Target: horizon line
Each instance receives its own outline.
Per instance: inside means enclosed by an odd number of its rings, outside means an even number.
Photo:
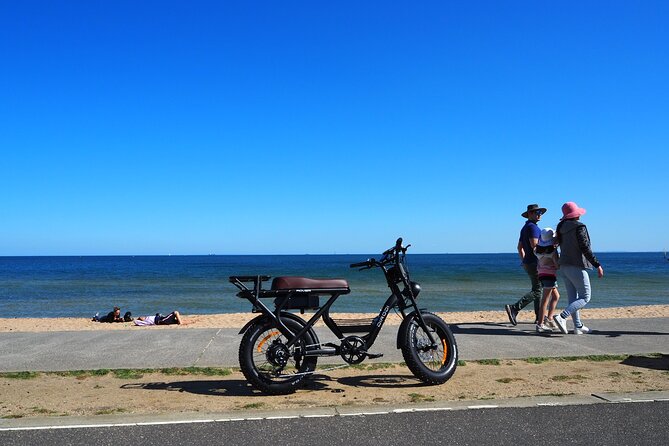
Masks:
[[[30,255],[26,254],[12,255],[0,255],[0,258],[21,257],[118,257],[204,257],[227,256],[323,256],[346,255],[353,255],[372,256],[381,254],[361,253],[288,253],[282,254],[272,253],[256,253],[250,254],[234,253],[218,254],[214,253],[202,254],[173,254],[169,253],[167,254],[42,254]],[[420,252],[418,253],[414,252],[409,255],[486,255],[517,254],[517,252]],[[598,251],[597,254],[640,253],[653,253],[662,254],[663,250],[657,251],[634,251],[622,250],[620,251],[614,250],[612,251]]]

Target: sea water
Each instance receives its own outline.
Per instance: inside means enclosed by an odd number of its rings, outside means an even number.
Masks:
[[[333,307],[336,312],[378,312],[390,292],[379,269],[360,271],[349,268],[350,263],[362,261],[373,255],[259,255],[240,256],[210,255],[201,256],[0,257],[0,317],[90,317],[97,312],[105,315],[115,305],[136,315],[162,313],[177,309],[186,314],[200,314],[248,312],[251,306],[248,301],[236,297],[237,289],[227,280],[230,275],[290,275],[317,278],[346,278],[351,288],[351,293],[340,297]],[[416,254],[407,256],[411,278],[421,284],[420,307],[435,311],[502,310],[505,304],[514,302],[529,289],[529,279],[519,263],[517,254]],[[597,255],[605,270],[605,278],[599,279],[591,272],[592,294],[591,307],[605,307],[656,304],[669,304],[669,263],[661,253],[602,253]]]

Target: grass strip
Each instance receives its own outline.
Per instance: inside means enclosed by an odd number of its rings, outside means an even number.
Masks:
[[[480,360],[474,361],[475,362],[482,365],[492,365],[497,366],[501,365],[501,363],[499,359],[484,359]]]
[[[160,369],[157,371],[166,375],[175,375],[179,376],[188,375],[221,376],[227,376],[231,374],[232,370],[228,368],[202,367],[187,367],[183,368],[166,368]]]
[[[646,355],[597,355],[575,356],[551,357],[530,357],[525,359],[526,362],[534,364],[539,364],[551,361],[565,362],[582,361],[596,362],[617,361],[622,361],[634,356],[635,357],[651,357],[649,358],[662,357],[657,354],[648,354]]]
[[[89,377],[104,376],[111,373],[119,379],[140,379],[144,374],[157,373],[174,376],[198,375],[203,376],[228,376],[233,372],[233,368],[201,367],[183,367],[181,368],[156,368],[134,369],[112,369],[80,370],[45,372],[24,371],[20,372],[0,372],[0,378],[11,379],[34,379],[44,375],[51,375],[84,379]],[[550,357],[528,357],[523,360],[529,363],[539,364],[551,361],[565,362],[580,361],[598,362],[615,361],[623,361],[629,358],[661,358],[665,355],[661,353],[650,353],[646,354],[622,355],[597,355]],[[361,364],[350,366],[354,368],[364,370],[373,370],[389,368],[396,366],[406,366],[405,362],[399,363],[383,363]],[[474,360],[470,362],[486,365],[502,365],[500,359],[490,359]],[[458,360],[458,366],[466,366],[467,362],[463,360]],[[524,359],[513,359],[520,361]]]
[[[152,369],[148,368],[140,369],[112,369],[80,370],[64,371],[42,372],[31,372],[27,371],[19,372],[8,372],[0,373],[0,378],[13,379],[34,379],[43,375],[48,375],[66,377],[72,377],[78,379],[103,376],[111,374],[120,379],[137,379],[143,377],[144,374],[159,373],[166,375],[173,375],[184,376],[189,375],[212,376],[226,376],[232,373],[231,368],[201,367],[187,367],[183,368],[168,368]]]
[[[37,378],[41,374],[38,372],[29,372],[26,371],[22,372],[12,372],[0,373],[0,377],[2,378],[13,379],[24,379],[24,380]]]
[[[70,377],[74,377],[78,379],[83,379],[91,377],[104,376],[112,372],[108,369],[98,369],[94,370],[80,370],[68,371],[50,372],[46,372],[46,374],[52,374],[57,376]]]

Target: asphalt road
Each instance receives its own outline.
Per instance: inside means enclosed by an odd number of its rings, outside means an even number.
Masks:
[[[23,371],[54,371],[111,368],[149,368],[203,366],[238,367],[238,348],[241,337],[236,329],[198,329],[178,328],[171,330],[153,330],[148,326],[126,331],[52,332],[48,333],[0,333],[0,372]],[[588,320],[592,333],[580,336],[555,334],[548,336],[536,335],[533,324],[520,324],[514,328],[510,324],[490,323],[455,324],[451,326],[455,334],[459,349],[460,359],[469,360],[494,358],[509,359],[539,356],[580,356],[602,354],[669,353],[669,318]],[[384,354],[377,362],[402,362],[401,352],[395,347],[397,327],[385,326],[371,352]],[[325,329],[318,329],[321,341],[335,341],[334,336]],[[319,359],[319,363],[343,363],[339,357]]]
[[[544,446],[569,444],[596,445],[665,445],[669,436],[669,424],[667,420],[669,401],[660,402],[615,404],[607,403],[570,406],[507,408],[429,412],[395,413],[367,416],[339,416],[323,418],[304,418],[273,420],[255,420],[140,426],[129,426],[11,431],[0,431],[0,444],[7,446],[52,444],[57,445],[116,445],[126,443],[167,446],[189,444],[260,445],[392,445],[423,444],[476,445],[515,445],[536,444]]]

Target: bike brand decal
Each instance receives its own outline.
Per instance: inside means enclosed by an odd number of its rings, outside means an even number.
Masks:
[[[384,307],[383,311],[380,316],[380,318],[377,324],[377,327],[381,327],[383,324],[390,310],[390,308],[391,307],[388,306]]]

